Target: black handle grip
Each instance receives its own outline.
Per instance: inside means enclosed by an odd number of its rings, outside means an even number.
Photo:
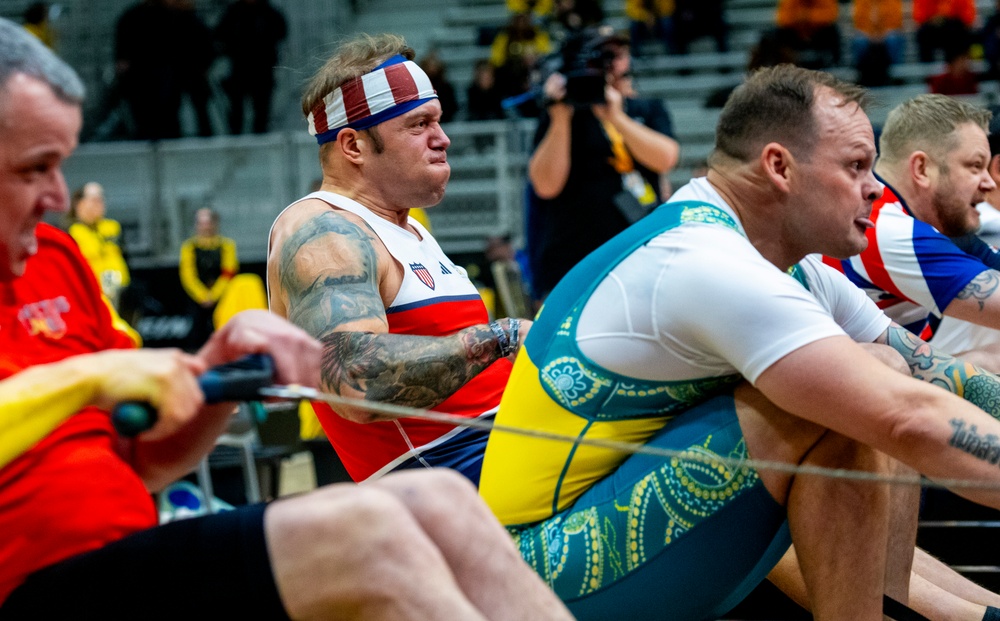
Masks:
[[[274,379],[274,366],[272,357],[265,354],[253,354],[236,361],[209,369],[199,378],[198,382],[208,404],[230,401],[249,401],[257,398],[259,389],[271,385]],[[130,401],[117,404],[112,411],[112,423],[121,436],[132,437],[151,428],[157,421],[157,411],[149,403]]]

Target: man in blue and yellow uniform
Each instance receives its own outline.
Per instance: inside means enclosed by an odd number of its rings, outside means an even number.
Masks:
[[[998,412],[999,379],[936,351],[892,322],[840,275],[809,254],[847,257],[864,249],[871,205],[883,190],[872,173],[875,151],[872,128],[862,109],[864,91],[822,73],[786,66],[755,73],[729,100],[721,115],[709,175],[685,186],[670,201],[586,258],[555,288],[525,341],[501,404],[496,424],[559,433],[582,441],[562,444],[520,435],[491,434],[481,477],[481,493],[514,536],[524,556],[581,619],[716,619],[734,605],[771,571],[793,540],[814,619],[881,619],[883,594],[907,602],[914,542],[889,532],[915,532],[916,507],[886,486],[754,467],[749,459],[885,473],[897,467],[886,454],[932,478],[1000,481],[1000,471],[971,440],[1000,436],[1000,422],[975,405]],[[622,440],[677,452],[670,459],[585,445],[586,439]],[[1000,506],[999,494],[962,488],[959,493],[991,506]],[[933,572],[919,562],[913,572],[934,582]]]

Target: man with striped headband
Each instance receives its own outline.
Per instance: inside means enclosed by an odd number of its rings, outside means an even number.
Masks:
[[[507,318],[490,322],[484,304],[465,271],[448,258],[428,231],[410,216],[410,210],[439,204],[451,173],[446,154],[450,141],[440,125],[441,106],[426,74],[412,61],[413,51],[395,35],[362,36],[345,43],[313,78],[302,101],[310,132],[318,140],[323,177],[321,189],[288,206],[277,218],[271,232],[267,259],[270,308],[324,342],[323,389],[348,397],[434,410],[474,418],[494,415],[514,358],[531,322]],[[477,482],[487,433],[414,419],[394,418],[357,408],[314,405],[327,434],[351,476],[359,481],[377,477],[393,469],[448,466]]]
[[[520,558],[511,541],[464,478],[446,471],[400,473],[365,486],[334,485],[293,497],[157,526],[157,513],[150,494],[187,473],[210,452],[234,408],[231,404],[206,405],[194,375],[252,352],[272,355],[278,383],[317,384],[321,344],[287,322],[261,310],[237,314],[194,356],[167,350],[132,351],[102,299],[99,285],[72,238],[39,220],[67,209],[68,194],[60,166],[76,147],[81,121],[82,85],[73,70],[20,26],[0,18],[0,218],[5,224],[0,236],[0,494],[0,619],[348,619],[569,619],[569,613]],[[159,409],[157,425],[133,439],[118,436],[107,410],[121,400],[145,400]]]

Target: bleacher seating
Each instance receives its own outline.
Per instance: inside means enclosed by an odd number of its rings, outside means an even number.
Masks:
[[[66,170],[71,185],[100,177],[108,190],[109,211],[127,226],[129,250],[138,261],[156,265],[174,263],[178,244],[187,234],[191,211],[206,204],[220,209],[248,262],[263,259],[267,227],[278,210],[306,190],[319,176],[314,143],[304,134],[297,104],[297,89],[320,60],[325,46],[350,27],[336,28],[345,20],[336,0],[311,1],[308,11],[291,0],[274,0],[289,16],[290,33],[279,74],[279,93],[275,96],[276,128],[289,130],[261,140],[251,136],[192,139],[157,146],[120,143],[99,145],[85,144]],[[516,242],[522,241],[522,187],[533,128],[532,120],[503,123],[453,123],[447,128],[453,140],[450,157],[454,173],[445,201],[430,213],[436,231],[448,252],[477,252],[489,234],[511,234]],[[709,40],[696,41],[689,56],[669,56],[653,53],[634,60],[637,87],[643,95],[662,98],[673,116],[676,135],[682,146],[680,164],[669,176],[674,188],[686,181],[712,149],[717,111],[702,106],[711,93],[735,86],[741,80],[751,46],[772,21],[774,0],[728,0],[725,14],[731,26],[731,52],[717,53]],[[503,0],[437,0],[403,8],[388,0],[361,1],[354,29],[400,31],[417,47],[418,56],[435,48],[448,65],[448,75],[462,100],[476,60],[488,57],[489,47],[478,40],[478,27],[502,25],[507,12]],[[61,18],[65,53],[84,74],[108,78],[114,19],[132,0],[68,0]],[[894,104],[923,91],[925,78],[941,70],[941,63],[923,64],[911,61],[892,68],[892,75],[903,85],[872,91],[878,105],[869,112],[877,125]],[[627,25],[621,1],[604,0],[609,22],[623,29]],[[228,0],[203,0],[198,9],[209,19],[220,12]],[[15,18],[28,0],[0,0],[0,13]],[[988,82],[973,100],[987,105],[996,99],[997,84]],[[850,15],[845,5],[840,12],[846,46]],[[840,67],[833,71],[848,80],[855,76],[852,67]],[[92,100],[101,98],[102,81],[91,86]],[[979,0],[984,15],[990,9]]]

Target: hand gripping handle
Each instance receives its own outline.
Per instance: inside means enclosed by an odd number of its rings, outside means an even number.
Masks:
[[[274,366],[272,357],[265,354],[253,354],[233,362],[211,368],[198,378],[198,382],[208,404],[232,401],[247,401],[257,399],[259,389],[272,385],[274,378]],[[132,437],[151,428],[157,421],[157,410],[147,403],[136,401],[128,401],[117,404],[112,411],[112,423],[121,436]]]

